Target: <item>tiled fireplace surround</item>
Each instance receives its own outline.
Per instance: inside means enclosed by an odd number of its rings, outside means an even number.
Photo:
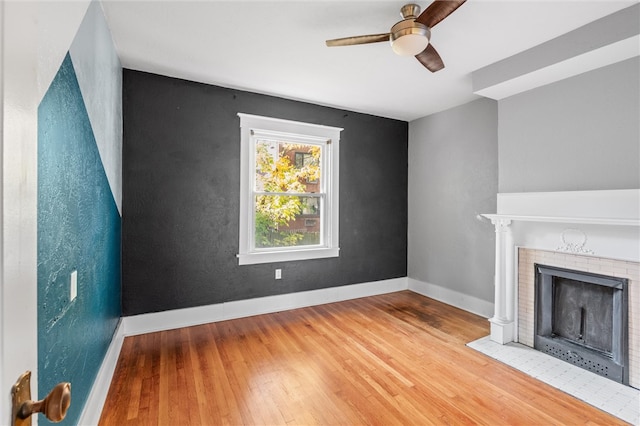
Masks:
[[[534,334],[534,263],[620,277],[628,278],[629,358],[629,385],[640,389],[640,190],[612,190],[607,191],[581,191],[538,193],[520,193],[498,194],[497,214],[482,215],[492,220],[496,230],[495,314],[491,319],[491,340],[503,344],[514,341],[533,348]]]

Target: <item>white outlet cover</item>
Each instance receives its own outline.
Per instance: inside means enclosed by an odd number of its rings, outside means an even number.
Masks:
[[[70,302],[74,301],[77,296],[77,270],[75,270],[71,273],[70,284]]]
[[[276,269],[275,272],[275,279],[281,279],[282,276],[281,271],[282,273],[281,269]]]

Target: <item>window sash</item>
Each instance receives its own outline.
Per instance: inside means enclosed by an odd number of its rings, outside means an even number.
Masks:
[[[252,189],[255,193],[257,184],[256,167],[256,146],[258,142],[271,142],[289,144],[295,144],[319,146],[321,149],[319,169],[320,167],[319,192],[326,193],[327,181],[330,177],[326,175],[327,169],[325,165],[328,161],[323,158],[330,150],[326,148],[329,143],[326,139],[293,134],[289,135],[281,132],[269,132],[262,130],[252,130],[250,144],[250,157],[251,173]]]
[[[326,139],[303,135],[291,134],[280,132],[253,129],[251,134],[250,147],[251,157],[250,162],[252,173],[253,188],[251,200],[255,207],[256,196],[262,195],[269,196],[318,197],[325,201],[326,197],[325,189],[328,176],[325,172],[325,160],[323,156],[328,152]],[[313,192],[292,191],[282,192],[256,191],[257,181],[257,160],[256,156],[257,145],[262,142],[273,142],[277,144],[292,144],[320,146],[321,150],[319,168],[320,166],[319,192]],[[320,226],[320,238],[318,244],[306,245],[295,245],[268,247],[259,247],[256,241],[256,208],[251,209],[250,222],[251,230],[249,238],[249,253],[270,252],[288,250],[298,250],[318,248],[326,248],[328,239],[325,234],[327,207],[327,202],[321,202],[319,214]]]
[[[313,197],[319,197],[326,196],[326,194],[322,192],[273,192],[257,191],[253,191],[254,196],[255,195],[280,196],[290,196]]]

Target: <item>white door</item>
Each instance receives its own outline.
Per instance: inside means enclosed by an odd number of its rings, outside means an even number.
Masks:
[[[2,108],[0,112],[0,174],[1,178],[0,197],[0,392],[0,424],[8,424],[11,412],[10,389],[21,374],[28,369],[32,371],[32,396],[37,395],[37,212],[36,208],[37,192],[37,79],[38,57],[37,4],[31,2],[9,1],[0,1],[0,92],[2,100]]]

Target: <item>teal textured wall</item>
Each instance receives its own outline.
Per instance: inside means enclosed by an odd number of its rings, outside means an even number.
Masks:
[[[120,265],[121,219],[102,164],[91,125],[78,83],[71,58],[68,54],[38,108],[38,373],[40,399],[58,382],[67,381],[72,382],[72,403],[66,419],[61,424],[76,424],[107,350],[121,314],[120,301]],[[78,285],[77,298],[71,302],[69,295],[70,275],[76,269],[78,273]],[[41,423],[48,424],[47,420],[41,417]]]

